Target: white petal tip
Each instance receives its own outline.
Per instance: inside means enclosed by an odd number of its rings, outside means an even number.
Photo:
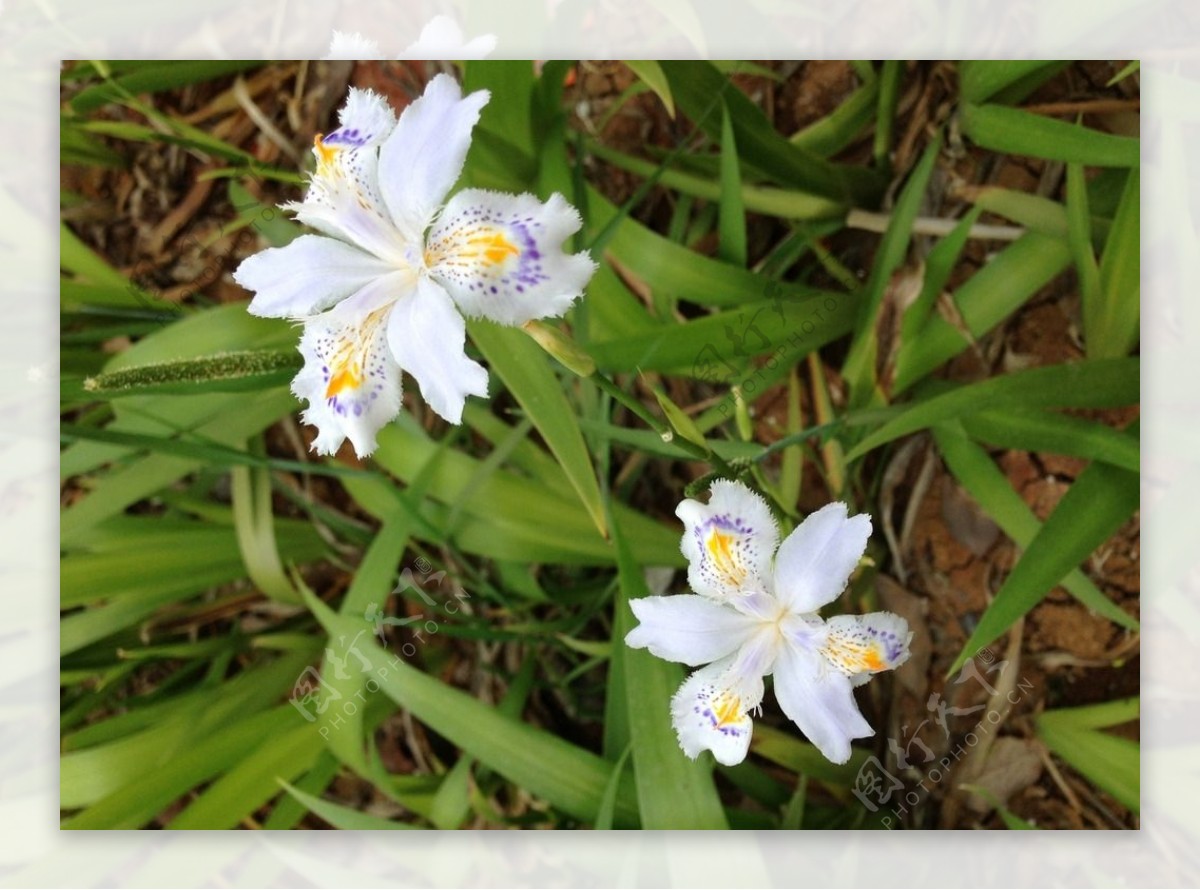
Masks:
[[[698,524],[703,521],[706,515],[706,509],[704,505],[694,500],[686,499],[678,504],[675,511],[676,516],[686,524]]]

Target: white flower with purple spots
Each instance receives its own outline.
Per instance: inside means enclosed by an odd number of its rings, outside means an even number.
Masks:
[[[624,639],[631,648],[646,648],[662,659],[703,667],[684,682],[672,701],[672,718],[683,752],[693,759],[707,748],[722,765],[740,764],[749,749],[752,729],[751,713],[759,709],[764,693],[763,677],[773,674],[775,694],[784,712],[831,762],[844,763],[851,757],[851,739],[874,735],[855,704],[853,689],[877,673],[897,667],[908,658],[911,635],[903,618],[886,612],[821,619],[816,611],[839,596],[864,552],[872,528],[869,515],[848,516],[846,505],[834,502],[807,517],[780,545],[778,528],[764,500],[741,483],[721,480],[713,483],[708,505],[685,499],[675,511],[686,527],[680,548],[689,561],[688,578],[694,594],[643,597],[630,602],[639,623]]]
[[[316,169],[303,201],[284,206],[317,232],[247,258],[234,273],[235,281],[255,293],[248,310],[255,315],[296,319],[305,327],[298,347],[306,362],[292,384],[293,393],[310,403],[302,418],[317,428],[315,451],[332,455],[348,437],[360,457],[374,451],[377,432],[400,412],[402,368],[415,378],[429,406],[449,422],[459,424],[467,395],[487,396],[487,371],[465,354],[465,315],[511,325],[563,314],[583,291],[596,266],[586,253],[564,254],[561,243],[580,228],[580,215],[558,193],[544,203],[535,197],[466,189],[442,203],[461,172],[473,128],[490,94],[482,90],[464,97],[456,80],[439,74],[397,120],[384,98],[368,90],[352,89],[340,114],[340,128],[315,140]]]

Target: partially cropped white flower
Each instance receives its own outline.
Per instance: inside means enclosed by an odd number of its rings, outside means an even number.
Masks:
[[[686,526],[681,548],[689,563],[689,582],[695,594],[644,597],[630,602],[639,623],[626,637],[626,643],[667,660],[705,666],[686,680],[672,701],[672,719],[683,751],[693,759],[705,748],[726,766],[742,762],[748,750],[752,731],[751,713],[758,709],[764,694],[763,677],[773,674],[775,695],[784,712],[831,762],[845,763],[851,755],[851,739],[874,735],[855,704],[853,689],[876,673],[897,667],[908,658],[911,635],[903,618],[888,612],[820,619],[816,610],[839,596],[865,549],[872,527],[867,514],[848,517],[845,504],[831,503],[808,517],[780,546],[777,526],[765,502],[743,484],[721,480],[713,484],[708,505],[685,499],[675,511]]]
[[[496,37],[491,34],[481,35],[465,42],[463,33],[456,20],[444,15],[437,15],[425,25],[417,41],[405,48],[396,58],[403,60],[476,60],[486,58],[496,48]],[[355,32],[334,31],[327,60],[382,60],[384,57],[378,43]]]
[[[580,214],[557,193],[544,203],[536,197],[467,189],[442,202],[461,172],[473,128],[490,95],[484,90],[463,97],[457,81],[439,74],[397,120],[384,98],[368,90],[352,89],[340,115],[340,128],[315,140],[316,169],[304,201],[287,205],[300,221],[321,232],[247,258],[234,273],[235,281],[256,294],[248,309],[254,315],[298,319],[305,325],[299,348],[306,362],[291,386],[294,394],[310,403],[303,420],[319,428],[314,450],[332,455],[348,437],[360,456],[374,451],[377,431],[399,413],[401,402],[401,369],[414,376],[429,406],[449,422],[459,424],[467,395],[487,396],[487,371],[465,355],[465,315],[511,325],[562,314],[581,293],[596,266],[586,254],[563,254],[561,243],[580,228]]]
[[[385,59],[377,42],[366,38],[357,32],[345,32],[333,30],[329,53],[322,60],[381,60]]]

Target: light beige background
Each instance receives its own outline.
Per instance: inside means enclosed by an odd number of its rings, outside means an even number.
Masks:
[[[1200,501],[1200,252],[1195,221],[1200,205],[1200,4],[1143,0],[878,2],[767,0],[511,0],[454,4],[313,0],[100,3],[95,0],[0,0],[0,392],[0,882],[16,886],[692,886],[1195,886],[1200,879],[1200,631],[1200,525],[1193,511]],[[930,833],[694,836],[506,833],[421,834],[265,834],[61,833],[57,832],[57,517],[56,482],[57,284],[57,77],[62,58],[319,58],[327,53],[332,29],[363,31],[392,55],[414,41],[426,21],[438,12],[456,17],[468,37],[494,33],[499,58],[706,56],[735,58],[1004,57],[1143,59],[1144,135],[1143,289],[1145,575],[1143,831],[1120,836],[977,833],[952,837]]]

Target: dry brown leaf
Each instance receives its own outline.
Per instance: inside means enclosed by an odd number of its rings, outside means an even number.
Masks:
[[[1036,741],[1011,737],[1001,737],[995,741],[983,770],[970,784],[988,791],[1003,805],[1011,796],[1038,781],[1043,768]],[[971,793],[966,803],[974,811],[981,814],[989,812],[995,805],[981,794]]]
[[[949,476],[943,478],[941,505],[942,518],[953,537],[977,557],[982,557],[989,551],[1000,535],[1000,529],[995,523]]]

